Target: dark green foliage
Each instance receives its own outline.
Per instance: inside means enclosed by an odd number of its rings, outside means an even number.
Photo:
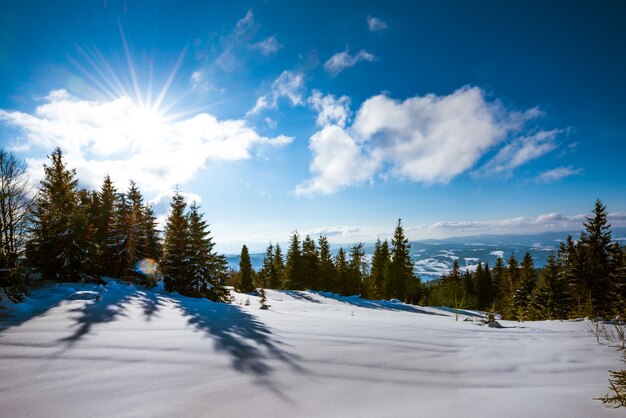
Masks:
[[[188,245],[189,249],[188,270],[189,275],[187,287],[190,296],[205,297],[216,302],[225,302],[229,300],[229,296],[227,291],[224,286],[227,278],[227,262],[224,256],[217,255],[214,250],[214,244],[208,228],[208,225],[199,211],[199,207],[194,203],[190,207],[187,217],[188,221],[189,234]]]
[[[328,291],[334,291],[336,287],[336,271],[329,245],[327,238],[324,236],[320,236],[318,240],[319,256],[318,281],[321,290]]]
[[[363,244],[359,243],[352,246],[350,250],[348,266],[347,272],[344,280],[343,281],[343,289],[342,294],[347,295],[362,294],[364,278],[367,274],[367,267],[364,259]]]
[[[341,246],[335,259],[336,277],[336,287],[331,291],[338,293],[344,292],[343,291],[344,282],[348,281],[348,266],[345,250]]]
[[[313,241],[308,234],[302,242],[302,250],[300,270],[300,275],[299,275],[302,285],[306,289],[318,289],[319,287],[318,279],[319,275],[319,256],[314,239]]]
[[[165,288],[169,291],[177,291],[183,293],[187,292],[186,278],[190,275],[187,262],[189,258],[189,248],[188,244],[189,230],[188,220],[185,214],[186,204],[182,195],[178,191],[173,195],[173,200],[170,206],[170,212],[166,222],[162,264],[162,269],[165,276]]]
[[[492,284],[492,278],[488,263],[487,262],[483,268],[480,261],[476,271],[476,293],[478,308],[486,311],[492,307],[495,297]]]
[[[392,240],[391,261],[388,265],[386,273],[386,297],[400,299],[408,302],[412,301],[419,300],[420,280],[414,275],[414,267],[410,255],[410,245],[404,233],[400,218],[394,232],[394,236]]]
[[[86,246],[83,240],[85,236],[85,219],[86,214],[79,202],[76,176],[75,171],[67,169],[60,148],[56,148],[49,157],[51,165],[44,165],[45,176],[40,185],[39,191],[32,214],[31,240],[29,241],[27,254],[30,264],[38,270],[44,280],[63,281],[82,281],[88,278],[85,272],[85,265],[87,261]]]
[[[247,293],[251,292],[255,289],[254,284],[254,271],[252,268],[251,262],[247,246],[243,245],[240,256],[239,272],[236,289],[238,292]]]
[[[611,378],[609,378],[609,386],[611,393],[609,393],[605,396],[599,399],[605,404],[616,408],[621,407],[626,407],[626,368],[618,371],[609,371]],[[623,360],[626,365],[626,352],[623,353]]]
[[[285,269],[285,279],[284,288],[288,289],[301,290],[305,290],[305,285],[302,280],[301,276],[302,266],[302,256],[300,244],[300,237],[297,231],[294,231],[290,238]]]
[[[518,280],[515,286],[514,300],[515,310],[515,318],[521,321],[529,319],[532,316],[530,310],[530,302],[531,294],[535,285],[535,275],[534,262],[529,252],[526,252],[521,265],[519,272]]]
[[[371,293],[370,297],[374,299],[382,299],[385,295],[385,274],[388,268],[390,261],[390,254],[388,241],[381,242],[378,238],[374,248],[372,259],[371,274],[370,272]]]
[[[275,274],[276,274],[274,283],[270,279],[269,287],[275,289],[281,288],[285,282],[285,267],[281,247],[277,242],[275,249],[273,259]]]
[[[275,264],[274,259],[274,248],[272,244],[267,247],[263,262],[263,266],[257,275],[257,286],[263,288],[271,288],[270,283],[275,285],[278,283]]]

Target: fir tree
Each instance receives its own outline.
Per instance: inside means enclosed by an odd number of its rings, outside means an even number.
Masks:
[[[31,239],[28,248],[28,257],[30,264],[38,270],[44,280],[65,281],[80,281],[85,278],[83,274],[83,264],[85,260],[85,251],[80,229],[84,214],[79,209],[77,182],[75,170],[68,170],[63,159],[61,148],[56,148],[49,157],[50,165],[44,164],[45,177],[41,182],[32,217]]]
[[[320,284],[320,288],[325,291],[331,291],[335,288],[336,272],[335,267],[333,263],[333,259],[328,241],[325,236],[320,236],[318,240],[319,254],[318,284]]]
[[[186,204],[182,195],[176,190],[170,208],[170,212],[166,222],[165,233],[165,238],[163,252],[162,269],[165,276],[165,286],[167,291],[177,291],[186,294],[188,290],[187,283],[189,276],[188,262],[189,260],[189,229],[188,220],[185,214]]]
[[[348,265],[344,249],[341,246],[335,258],[336,280],[336,287],[330,291],[337,293],[342,293],[345,283],[348,279]]]
[[[351,246],[347,274],[344,283],[343,294],[350,295],[360,294],[363,289],[363,280],[366,274],[366,265],[364,260],[363,243],[359,243]]]
[[[307,234],[302,243],[302,250],[300,270],[300,278],[304,288],[309,289],[318,289],[319,261],[319,255],[314,240]]]
[[[410,257],[410,245],[407,238],[405,237],[403,228],[399,218],[392,241],[393,247],[391,251],[392,257],[387,269],[386,287],[387,291],[387,298],[395,298],[410,301],[416,298],[416,285],[419,286],[419,279],[415,278],[413,262]]]
[[[274,246],[270,243],[266,250],[263,261],[263,266],[258,275],[257,274],[258,282],[258,287],[265,288],[270,287],[270,283],[277,283],[276,273],[274,259]]]
[[[381,242],[378,238],[374,248],[372,259],[371,274],[370,274],[372,286],[372,297],[375,299],[382,299],[385,295],[385,272],[386,272],[390,262],[390,257],[388,241]]]
[[[281,248],[278,242],[275,247],[274,255],[273,259],[274,261],[274,268],[276,276],[275,278],[275,282],[270,281],[269,287],[273,289],[278,289],[284,287],[285,281],[285,267]]]
[[[227,272],[227,265],[224,258],[217,255],[214,251],[214,244],[210,235],[208,225],[199,211],[199,207],[195,203],[190,205],[189,212],[187,216],[189,229],[189,254],[188,269],[189,279],[187,287],[190,296],[205,297],[211,300],[219,302],[224,302],[228,300],[228,295],[224,285]]]
[[[529,310],[530,299],[535,283],[535,277],[534,262],[529,252],[526,253],[523,259],[519,273],[519,278],[515,287],[514,299],[515,309],[515,314],[518,320],[522,321],[527,319],[531,316]]]
[[[480,309],[487,310],[492,306],[494,299],[491,274],[488,263],[485,264],[484,268],[482,268],[482,264],[480,261],[476,271],[477,297],[478,308]]]
[[[301,260],[302,256],[300,244],[300,238],[298,232],[295,230],[290,239],[285,270],[285,288],[296,290],[304,290],[304,284],[301,279],[301,274],[302,262]]]
[[[503,312],[502,302],[504,299],[502,291],[504,287],[505,280],[506,270],[503,259],[498,256],[495,263],[491,274],[492,286],[494,297],[495,306],[498,311]]]
[[[598,198],[593,211],[594,217],[587,217],[584,225],[586,234],[581,234],[580,242],[585,258],[585,274],[587,287],[591,289],[591,296],[593,313],[604,317],[610,313],[610,306],[608,298],[609,284],[609,279],[610,275],[608,270],[610,258],[611,235],[610,224],[608,224],[606,208]]]
[[[518,261],[514,254],[512,253],[508,261],[508,265],[502,281],[500,291],[502,299],[501,300],[501,305],[502,313],[506,319],[516,319],[515,302],[515,290],[519,281],[519,271],[520,269]]]
[[[248,293],[254,290],[254,271],[252,268],[251,262],[247,246],[243,244],[240,256],[239,273],[237,284],[237,291],[243,293]]]
[[[116,199],[117,191],[109,175],[106,175],[99,192],[99,214],[96,222],[95,239],[96,244],[99,250],[99,260],[100,274],[108,276],[114,276],[116,272],[117,260],[113,247],[109,244],[112,242],[112,230],[114,226],[116,207]]]

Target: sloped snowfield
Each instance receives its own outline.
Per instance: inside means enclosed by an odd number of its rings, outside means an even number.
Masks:
[[[591,398],[607,393],[608,370],[624,367],[616,349],[597,344],[586,322],[501,322],[505,329],[488,328],[444,310],[306,292],[267,291],[270,310],[259,310],[258,297],[236,294],[236,304],[219,304],[110,282],[107,287],[58,285],[35,292],[21,305],[0,305],[0,415],[4,417],[194,416],[231,417],[567,417],[625,416],[623,410],[609,409]]]

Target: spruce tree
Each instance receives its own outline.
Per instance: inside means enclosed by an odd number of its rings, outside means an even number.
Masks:
[[[258,281],[257,286],[263,288],[269,288],[271,283],[276,283],[277,281],[274,259],[274,246],[270,243],[266,250],[263,261],[263,267],[259,272],[257,276]]]
[[[32,216],[31,239],[28,246],[28,257],[30,264],[38,270],[44,280],[65,281],[80,281],[84,279],[83,270],[85,259],[85,252],[80,229],[84,215],[79,207],[76,171],[67,169],[61,149],[57,147],[49,157],[50,165],[44,164],[45,175],[40,185]]]
[[[419,289],[419,279],[415,277],[413,263],[410,256],[410,245],[408,239],[405,237],[404,230],[401,224],[401,219],[399,219],[394,232],[394,236],[392,240],[393,247],[391,251],[392,257],[387,269],[386,287],[387,291],[387,298],[394,298],[403,300],[408,302],[416,298],[416,293]]]
[[[500,312],[504,312],[503,300],[504,302],[504,296],[503,292],[505,280],[506,270],[503,259],[501,257],[497,257],[494,267],[491,274],[492,283],[492,287],[494,294],[494,298],[496,310]]]
[[[109,175],[106,175],[104,179],[98,195],[100,204],[98,218],[96,222],[95,241],[99,249],[99,260],[100,274],[107,276],[114,276],[116,273],[117,260],[114,249],[111,244],[113,240],[112,237],[112,230],[114,226],[116,209],[116,199],[117,191]]]
[[[214,244],[208,228],[208,225],[199,211],[199,207],[195,203],[190,205],[189,212],[187,216],[189,228],[189,257],[188,266],[189,282],[188,287],[190,296],[205,297],[211,300],[219,302],[224,302],[228,301],[229,297],[224,285],[227,274],[227,264],[225,258],[217,255],[214,251]]]
[[[484,310],[491,308],[494,298],[492,286],[492,281],[491,274],[488,263],[486,263],[483,269],[482,264],[480,261],[476,271],[477,297],[478,308]]]
[[[587,287],[591,289],[591,295],[592,307],[594,314],[602,316],[609,315],[611,310],[608,296],[609,288],[609,279],[610,275],[608,270],[610,258],[611,235],[610,224],[608,224],[606,208],[598,198],[593,211],[594,217],[587,217],[584,225],[586,234],[581,234],[580,242],[585,258],[585,275]]]
[[[363,243],[359,243],[352,246],[350,250],[350,256],[348,264],[347,276],[344,282],[344,289],[343,293],[346,295],[352,295],[361,294],[363,289],[363,280],[367,273],[367,268],[364,259]]]
[[[345,295],[344,290],[346,281],[348,281],[348,263],[346,258],[346,254],[343,248],[341,246],[336,256],[335,261],[336,278],[335,287],[331,291],[335,293],[340,293]]]
[[[275,247],[274,255],[273,259],[274,261],[274,268],[276,276],[275,278],[275,282],[270,281],[269,287],[273,289],[285,288],[285,266],[282,253],[282,250],[278,242]]]
[[[385,295],[385,276],[390,260],[388,241],[381,242],[380,238],[378,238],[375,244],[374,250],[372,258],[371,274],[370,274],[372,286],[372,298],[377,299],[382,299]]]
[[[523,259],[519,273],[519,278],[515,287],[514,300],[516,318],[521,321],[527,320],[531,316],[529,308],[530,299],[535,283],[535,277],[534,262],[529,252],[526,253]]]
[[[516,319],[515,300],[515,290],[519,281],[519,271],[520,269],[518,261],[514,254],[512,253],[508,260],[508,265],[502,281],[500,291],[502,299],[501,300],[501,308],[503,316],[507,319]]]
[[[188,292],[188,285],[189,271],[188,267],[189,253],[189,229],[188,220],[185,214],[186,204],[182,195],[176,190],[170,208],[170,212],[166,222],[162,264],[162,269],[165,276],[165,286],[167,291],[176,291],[184,294]]]
[[[318,283],[319,267],[319,254],[314,240],[307,234],[302,243],[301,268],[300,266],[301,275],[300,276],[303,287],[307,289],[318,289],[319,287]]]
[[[285,288],[295,290],[304,290],[304,284],[301,279],[302,267],[302,256],[300,244],[300,238],[298,232],[295,230],[290,238],[285,270]]]
[[[247,246],[243,244],[240,256],[239,272],[236,291],[243,293],[247,293],[251,292],[255,289],[254,284],[254,272],[252,268],[251,262]]]
[[[336,280],[336,270],[333,262],[333,258],[327,238],[324,236],[320,236],[318,240],[319,254],[318,282],[321,290],[328,291],[332,291],[334,288],[334,284]]]

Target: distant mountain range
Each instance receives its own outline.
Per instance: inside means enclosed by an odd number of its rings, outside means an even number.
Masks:
[[[479,261],[487,262],[492,268],[498,256],[502,257],[505,261],[512,253],[520,260],[528,250],[535,260],[535,267],[543,267],[551,251],[556,252],[560,242],[565,240],[569,234],[576,240],[579,236],[581,231],[562,231],[523,235],[510,234],[502,235],[480,235],[415,241],[411,242],[411,254],[414,261],[416,273],[420,275],[424,281],[439,278],[450,270],[454,259],[458,259],[460,265],[463,270],[468,269],[472,271],[477,267]],[[626,244],[626,228],[613,228],[612,233],[613,240]],[[264,253],[251,253],[250,257],[254,269],[259,270],[262,266]],[[229,266],[235,270],[239,269],[239,254],[227,255]],[[369,263],[374,247],[374,243],[365,243],[364,250]],[[340,245],[332,246],[333,253],[339,250]],[[342,247],[348,248],[349,244]]]

